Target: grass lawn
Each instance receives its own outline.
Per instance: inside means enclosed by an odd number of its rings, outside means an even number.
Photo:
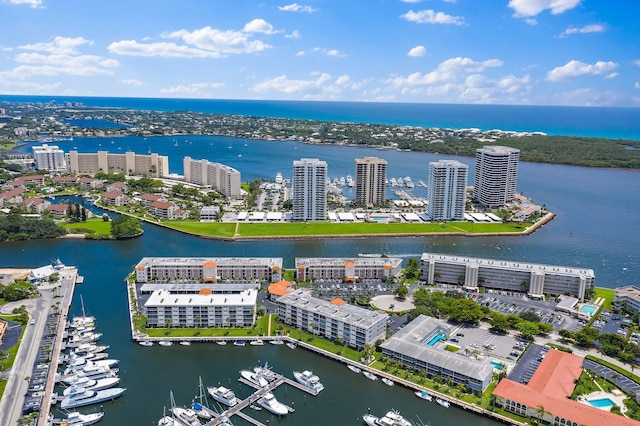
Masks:
[[[90,233],[111,236],[111,223],[108,221],[106,222],[101,219],[103,218],[92,218],[84,222],[78,222],[70,223],[64,222],[60,224],[71,233]]]
[[[19,339],[17,344],[10,348],[5,351],[10,356],[6,359],[0,360],[0,371],[5,371],[10,369],[14,364],[18,349],[22,340],[23,335],[26,329],[23,325]],[[3,393],[5,389],[6,385],[6,380],[0,380],[0,399],[2,399]],[[3,319],[8,320],[12,320],[14,316],[12,315],[3,316]]]
[[[615,290],[607,288],[595,287],[595,298],[601,297],[605,299],[603,306],[603,309],[607,310],[611,310],[611,303],[613,302],[615,295]]]
[[[0,142],[0,150],[10,150],[18,146],[19,145],[11,142]]]
[[[179,221],[166,221],[162,222],[163,225],[170,228],[185,232],[204,236],[230,238],[234,236],[236,225],[235,223],[203,222],[187,220],[181,220]]]

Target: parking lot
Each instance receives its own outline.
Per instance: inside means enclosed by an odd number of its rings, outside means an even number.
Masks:
[[[543,346],[535,344],[531,344],[523,354],[515,367],[511,371],[508,376],[508,379],[520,383],[527,384],[541,363],[550,347],[546,346]]]
[[[383,294],[393,294],[397,284],[388,284],[379,279],[363,279],[355,283],[347,283],[340,279],[320,279],[313,282],[313,295],[320,298],[339,297],[348,300],[351,295],[359,295],[372,297]]]
[[[522,349],[514,349],[518,344],[518,340],[515,336],[495,334],[484,328],[462,326],[456,333],[456,335],[451,337],[448,342],[461,348],[460,353],[467,355],[481,355],[487,357],[495,357],[504,360],[511,361],[515,361],[520,354]],[[516,351],[518,354],[511,354]]]

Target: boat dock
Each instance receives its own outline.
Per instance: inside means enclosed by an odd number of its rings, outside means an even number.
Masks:
[[[274,380],[270,381],[268,385],[264,387],[259,387],[242,377],[239,378],[239,382],[247,385],[257,390],[246,399],[242,400],[237,404],[223,412],[218,414],[214,414],[214,418],[207,422],[205,426],[215,426],[219,425],[231,417],[235,415],[256,426],[265,426],[264,424],[254,419],[241,411],[255,403],[267,393],[271,392],[282,384],[286,384],[311,395],[315,396],[319,393],[295,381],[272,371]],[[294,412],[295,408],[287,406],[289,412]]]

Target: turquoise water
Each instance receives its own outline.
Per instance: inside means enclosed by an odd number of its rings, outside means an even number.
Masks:
[[[607,398],[602,398],[600,399],[596,399],[588,400],[588,403],[594,407],[599,408],[610,407],[615,405],[615,404],[611,399]]]
[[[138,98],[81,97],[63,96],[17,96],[1,95],[0,101],[27,102],[48,102],[55,99],[59,104],[66,101],[81,102],[88,106],[110,107],[164,111],[194,111],[211,113],[269,117],[368,123],[378,123],[426,127],[451,128],[478,128],[484,130],[497,129],[519,131],[540,131],[552,135],[565,135],[640,140],[640,108],[582,107],[515,105],[482,105],[355,102],[234,100]]]
[[[597,309],[598,308],[590,305],[584,305],[579,308],[580,311],[586,312],[590,315],[593,315],[596,311]]]
[[[495,369],[501,370],[505,368],[504,364],[494,361],[492,361],[491,364]]]

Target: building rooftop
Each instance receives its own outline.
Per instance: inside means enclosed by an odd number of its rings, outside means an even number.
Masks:
[[[225,257],[213,258],[204,258],[182,257],[175,258],[171,257],[143,257],[137,265],[144,268],[153,266],[160,267],[176,267],[188,265],[195,266],[212,267],[250,265],[262,265],[270,267],[278,266],[282,267],[282,258],[270,258],[264,257],[248,258],[229,258]]]
[[[582,367],[583,357],[553,349],[550,349],[547,353],[534,374],[528,384],[529,387],[543,394],[559,398],[567,398],[571,396],[575,387],[575,382],[580,376],[582,372]]]
[[[377,311],[370,310],[349,304],[337,305],[328,301],[311,296],[309,292],[303,289],[299,289],[277,299],[278,303],[282,303],[312,312],[316,312],[326,317],[352,325],[366,329],[382,319],[388,318],[388,314]]]
[[[412,358],[431,364],[450,371],[460,372],[467,376],[480,381],[493,374],[493,368],[489,358],[477,360],[467,357],[459,353],[454,353],[430,345],[424,340],[437,329],[440,328],[450,333],[452,326],[443,321],[424,315],[420,315],[387,340],[381,344],[381,348],[402,354],[406,354]]]
[[[640,288],[630,285],[628,286],[616,288],[615,293],[615,298],[628,298],[640,302]]]
[[[318,266],[333,267],[343,267],[347,266],[358,267],[384,267],[385,265],[400,266],[402,262],[402,258],[382,257],[358,257],[356,258],[296,258],[295,260],[298,267]]]
[[[205,306],[209,305],[214,306],[226,305],[237,306],[255,306],[257,298],[257,290],[249,290],[239,293],[225,294],[221,293],[203,294],[173,294],[166,290],[155,290],[145,303],[145,307],[150,306]]]

